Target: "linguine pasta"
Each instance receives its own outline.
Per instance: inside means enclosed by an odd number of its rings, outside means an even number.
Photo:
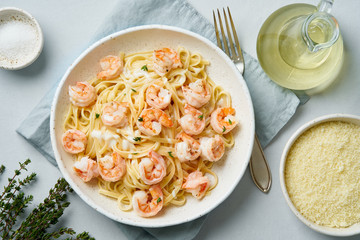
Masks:
[[[220,86],[215,84],[206,73],[206,67],[210,64],[199,54],[190,52],[182,47],[178,47],[177,52],[181,59],[182,67],[172,69],[162,77],[154,71],[152,51],[134,53],[126,55],[122,54],[124,62],[123,70],[117,78],[101,80],[95,77],[87,82],[96,89],[97,98],[94,103],[86,107],[78,107],[71,103],[64,121],[64,131],[75,128],[86,134],[87,140],[86,149],[82,152],[75,155],[77,161],[86,156],[94,160],[102,158],[112,152],[116,152],[125,159],[126,167],[126,173],[120,180],[113,182],[105,181],[100,175],[97,179],[100,194],[116,199],[121,210],[128,211],[133,209],[132,196],[136,190],[148,190],[151,186],[144,183],[140,176],[139,166],[141,159],[149,156],[149,151],[154,150],[164,158],[166,165],[166,174],[159,184],[163,194],[163,206],[174,205],[185,205],[187,193],[182,187],[187,175],[197,170],[210,177],[212,183],[206,193],[207,195],[216,187],[218,179],[216,173],[211,170],[214,162],[208,161],[200,157],[192,161],[181,162],[176,155],[175,144],[180,141],[176,137],[182,130],[178,120],[184,115],[185,102],[182,87],[203,78],[209,86],[211,95],[209,102],[198,109],[204,115],[200,117],[205,119],[205,128],[200,134],[192,137],[197,139],[204,137],[212,137],[219,134],[214,131],[210,123],[210,115],[217,107],[231,107],[231,96]],[[171,94],[171,103],[163,111],[170,116],[173,122],[173,127],[163,127],[159,135],[153,136],[147,135],[138,130],[137,122],[143,110],[149,108],[146,98],[146,89],[156,81],[161,81],[163,85]],[[117,127],[105,126],[102,121],[101,116],[104,105],[112,101],[128,103],[127,122],[124,127]],[[226,134],[220,134],[227,148],[234,146],[234,139],[231,132]]]

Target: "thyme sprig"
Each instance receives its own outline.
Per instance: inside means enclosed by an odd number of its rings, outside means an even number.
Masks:
[[[12,178],[8,178],[8,185],[4,189],[3,193],[1,194],[0,201],[0,236],[4,239],[8,237],[9,233],[16,221],[17,216],[24,211],[24,210],[32,200],[34,198],[31,196],[25,196],[24,192],[19,192],[23,186],[28,184],[35,179],[36,174],[33,173],[22,180],[17,179],[20,175],[23,170],[27,170],[26,167],[31,161],[28,159],[23,163],[19,163],[20,166],[19,169],[15,170],[14,174]],[[2,165],[1,168],[2,169],[1,173],[5,171],[5,166]]]
[[[70,204],[70,202],[66,201],[67,194],[65,193],[73,191],[64,178],[60,178],[52,189],[50,189],[48,197],[33,210],[22,223],[16,224],[19,214],[24,212],[24,209],[34,200],[32,195],[27,196],[21,191],[24,186],[35,180],[36,174],[32,173],[23,179],[18,179],[23,170],[27,171],[26,167],[31,161],[28,159],[20,164],[19,169],[15,170],[14,176],[8,179],[8,185],[4,187],[4,191],[0,194],[0,238],[5,239],[51,239],[58,238],[61,236],[73,236],[66,239],[92,239],[86,231],[74,236],[76,233],[72,228],[64,227],[52,232],[47,232],[46,230],[58,222],[64,211]],[[1,164],[0,169],[0,175],[5,171],[5,167]],[[14,226],[18,226],[18,228],[14,230]]]

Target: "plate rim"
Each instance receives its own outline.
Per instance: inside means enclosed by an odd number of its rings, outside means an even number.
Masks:
[[[50,121],[50,134],[51,144],[53,149],[56,162],[63,176],[77,194],[86,204],[107,217],[121,223],[139,227],[147,227],[152,228],[172,226],[192,221],[206,215],[226,200],[234,190],[244,175],[247,167],[243,168],[236,179],[236,183],[220,198],[211,206],[201,214],[175,221],[162,224],[156,224],[156,222],[142,223],[118,216],[105,210],[95,203],[87,196],[83,194],[81,190],[72,180],[64,165],[60,154],[56,146],[55,125],[55,110],[57,107],[59,96],[65,82],[71,72],[84,57],[97,47],[111,39],[133,32],[145,30],[164,30],[171,31],[191,36],[203,42],[215,51],[222,56],[228,66],[232,68],[238,79],[239,84],[241,84],[244,91],[243,93],[248,101],[249,106],[250,130],[253,134],[250,135],[249,151],[247,153],[245,158],[247,166],[251,157],[255,134],[255,118],[253,105],[251,96],[245,80],[229,57],[219,48],[212,42],[208,39],[194,32],[181,28],[172,26],[156,24],[151,24],[128,28],[115,32],[99,39],[84,50],[69,66],[58,84],[51,106]]]

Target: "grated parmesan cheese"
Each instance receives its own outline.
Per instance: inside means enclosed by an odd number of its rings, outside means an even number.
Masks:
[[[295,141],[288,154],[285,167],[285,181],[288,193],[291,200],[300,213],[309,220],[323,226],[342,228],[351,226],[356,223],[360,222],[360,126],[349,123],[337,121],[333,121],[320,124],[309,129],[305,132]]]

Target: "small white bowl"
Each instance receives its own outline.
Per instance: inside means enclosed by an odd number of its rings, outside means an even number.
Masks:
[[[296,209],[291,200],[286,189],[284,173],[287,155],[291,147],[297,139],[300,136],[307,130],[319,124],[324,122],[335,121],[340,121],[347,122],[355,124],[360,125],[360,116],[351,115],[345,114],[333,114],[329,115],[326,115],[315,119],[305,124],[296,131],[291,137],[287,143],[285,147],[281,158],[280,167],[280,182],[282,191],[286,201],[293,213],[306,225],[312,229],[316,231],[327,235],[336,236],[350,236],[355,235],[360,233],[360,223],[358,223],[346,228],[335,228],[322,226],[312,222],[307,219]]]
[[[23,23],[22,28],[26,27],[26,30],[33,29],[34,40],[31,42],[34,42],[34,47],[31,49],[24,47],[24,46],[20,49],[15,46],[4,46],[4,42],[1,43],[0,50],[0,67],[9,70],[16,70],[24,68],[28,66],[36,60],[40,54],[43,48],[43,35],[40,26],[34,17],[25,11],[21,9],[12,7],[7,7],[3,8],[0,8],[0,35],[7,33],[8,41],[14,44],[13,38],[10,34],[14,35],[14,32],[10,33],[16,28],[15,24],[20,22]],[[14,53],[16,48],[19,52],[16,56],[8,56]],[[10,24],[14,24],[10,30]],[[26,39],[26,36],[18,35],[22,37]],[[3,36],[1,41],[5,41]],[[19,29],[19,26],[16,27]]]

